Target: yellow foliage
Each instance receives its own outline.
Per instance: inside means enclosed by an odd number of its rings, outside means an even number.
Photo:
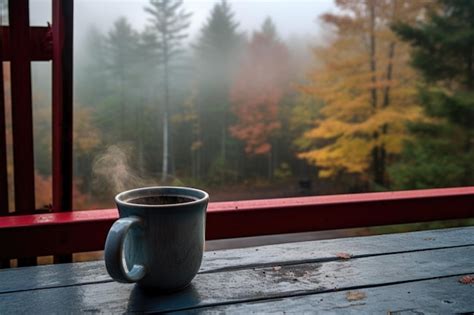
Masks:
[[[330,119],[329,118],[319,122],[319,125],[315,128],[309,131],[305,135],[305,137],[311,139],[329,139],[342,136],[346,132],[350,129],[351,126],[343,121]]]
[[[73,138],[74,150],[78,152],[82,152],[86,153],[90,151],[100,145],[101,141],[100,131],[93,125],[92,117],[94,114],[92,110],[93,109],[77,106],[74,113],[75,118],[75,122],[73,128]]]
[[[295,142],[303,151],[298,156],[317,166],[321,177],[331,177],[342,171],[360,174],[366,178],[372,162],[372,151],[376,148],[383,148],[387,154],[394,155],[401,152],[403,141],[407,138],[406,123],[423,118],[421,108],[417,103],[416,90],[417,77],[409,64],[409,46],[398,40],[389,27],[394,21],[414,22],[422,15],[426,0],[382,0],[361,2],[357,0],[344,0],[336,3],[342,11],[341,15],[326,14],[322,18],[335,32],[333,39],[329,44],[314,48],[315,62],[318,66],[308,75],[308,83],[298,90],[307,97],[321,100],[324,105],[320,108],[311,128],[303,133],[302,137]]]

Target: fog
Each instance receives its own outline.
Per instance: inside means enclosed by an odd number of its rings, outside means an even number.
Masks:
[[[220,0],[216,1],[178,0],[162,1],[74,0],[74,196],[75,208],[109,207],[116,191],[149,184],[193,186],[208,190],[214,200],[252,199],[379,190],[462,185],[468,181],[460,175],[451,181],[432,184],[431,168],[423,168],[413,174],[405,165],[432,155],[411,150],[426,141],[407,126],[422,117],[423,108],[419,103],[419,69],[409,62],[413,55],[409,42],[392,27],[397,23],[416,24],[429,17],[426,13],[435,2],[423,0],[337,1],[333,0],[295,1],[284,0],[260,1]],[[51,159],[51,62],[32,63],[33,108],[37,196],[45,196],[39,205],[50,203]],[[51,0],[30,0],[31,25],[46,26],[51,20]],[[448,15],[456,13],[457,2],[449,2],[444,10]],[[452,159],[458,170],[468,169],[457,159]],[[418,139],[417,146],[411,147],[404,139]],[[419,186],[419,174],[426,175],[426,182]],[[469,20],[463,27],[470,33],[472,26]],[[438,159],[431,162],[438,169]],[[455,146],[448,152],[458,152]]]
[[[114,0],[75,0],[74,5],[74,163],[75,189],[80,196],[75,198],[75,207],[108,206],[116,191],[143,185],[139,179],[145,178],[147,183],[189,185],[208,189],[213,192],[214,200],[266,197],[248,186],[248,180],[257,182],[262,179],[272,186],[275,175],[282,182],[308,176],[308,165],[297,159],[292,134],[279,132],[291,124],[290,114],[300,101],[295,86],[302,83],[314,64],[314,56],[310,48],[323,42],[326,34],[318,17],[336,10],[332,0],[301,1],[195,1],[184,1],[180,9],[192,14],[190,18],[182,18],[183,28],[178,24],[169,27],[179,30],[172,34],[168,49],[163,50],[163,34],[149,20],[159,18],[144,9],[150,6],[149,0],[122,1]],[[47,179],[51,172],[50,146],[51,76],[50,63],[35,63],[32,68],[35,136],[40,146],[35,146],[35,164],[40,176]],[[34,26],[44,26],[51,21],[51,0],[30,0],[30,23]],[[279,196],[290,196],[302,193],[293,189],[280,189]],[[266,194],[277,195],[275,188],[269,188]],[[124,154],[116,148],[128,148]]]
[[[270,16],[276,24],[281,35],[285,38],[296,35],[309,36],[317,35],[321,29],[316,19],[320,14],[335,11],[336,9],[332,0],[298,0],[294,1],[286,0],[228,0],[235,14],[235,18],[240,24],[240,30],[249,33],[258,28],[266,17]],[[90,25],[94,25],[101,30],[105,31],[109,29],[117,18],[122,16],[127,18],[135,30],[142,30],[147,23],[148,18],[143,9],[150,1],[144,0],[74,0],[75,18],[75,44],[80,45],[84,37],[84,33]],[[208,17],[213,5],[219,1],[201,0],[185,0],[183,7],[193,14],[189,31],[191,40],[195,37]],[[51,19],[50,9],[52,0],[30,0],[30,20],[32,25],[43,26]]]

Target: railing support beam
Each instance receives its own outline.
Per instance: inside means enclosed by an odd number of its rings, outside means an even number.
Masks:
[[[52,119],[53,125],[53,156],[52,160],[53,178],[53,212],[66,211],[72,211],[72,195],[73,167],[72,163],[73,159],[72,155],[73,145],[73,0],[53,0],[53,19],[52,28],[53,50],[53,107],[52,111],[53,115]],[[72,255],[55,257],[55,263],[72,262]]]

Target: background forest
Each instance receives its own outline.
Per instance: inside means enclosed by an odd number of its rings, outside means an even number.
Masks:
[[[90,26],[81,47],[75,47],[74,200],[76,209],[110,206],[113,194],[123,189],[150,184],[167,184],[195,186],[209,191],[213,200],[248,199],[474,185],[474,0],[335,0],[336,10],[317,17],[325,35],[317,38],[301,37],[284,38],[270,16],[264,19],[258,29],[244,33],[229,1],[216,2],[196,37],[188,36],[193,15],[181,0],[150,0],[144,11],[148,20],[144,29],[135,29],[125,16],[118,18],[107,32]],[[36,186],[38,208],[51,203],[51,115],[48,72],[39,66],[35,71],[34,97]],[[8,66],[4,77],[8,84]]]

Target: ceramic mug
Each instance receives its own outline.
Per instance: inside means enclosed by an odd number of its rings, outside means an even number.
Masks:
[[[184,187],[149,187],[131,190],[120,193],[115,198],[120,217],[113,225],[109,231],[105,245],[105,262],[107,271],[113,279],[119,282],[137,282],[140,286],[168,292],[181,289],[188,286],[199,270],[202,261],[205,237],[205,225],[206,211],[209,198],[208,194],[201,190]]]

